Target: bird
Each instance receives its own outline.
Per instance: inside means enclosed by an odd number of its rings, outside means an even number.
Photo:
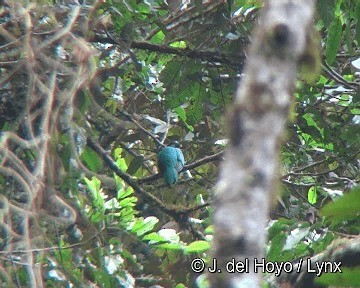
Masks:
[[[160,173],[164,178],[167,185],[171,187],[178,181],[179,177],[179,172],[184,168],[185,162],[184,156],[182,152],[179,148],[180,146],[178,142],[174,140],[169,146],[162,148],[160,152],[158,153],[157,158],[158,168]]]

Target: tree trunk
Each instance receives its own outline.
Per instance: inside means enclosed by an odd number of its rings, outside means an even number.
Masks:
[[[245,75],[240,84],[232,107],[228,116],[230,142],[221,171],[220,179],[216,187],[214,220],[215,226],[213,257],[222,273],[212,273],[210,277],[211,287],[260,287],[262,280],[262,260],[265,256],[266,229],[269,210],[275,196],[278,174],[278,155],[292,101],[298,67],[315,60],[309,48],[312,43],[313,19],[315,0],[267,0],[265,4],[258,22],[248,56],[248,62],[245,68]],[[231,268],[235,268],[234,273],[229,273]]]

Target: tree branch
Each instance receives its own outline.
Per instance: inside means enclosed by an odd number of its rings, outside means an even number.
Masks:
[[[320,265],[323,263],[329,263],[333,265],[338,264],[341,271],[345,267],[351,268],[360,265],[360,236],[352,239],[343,239],[336,241],[332,244],[323,252],[307,259],[299,259],[295,264],[294,262],[292,272],[288,273],[281,273],[278,277],[272,276],[270,281],[278,287],[289,287],[298,288],[305,287],[309,288],[316,287],[315,283],[316,273],[309,273],[309,270],[313,271],[316,264]]]
[[[239,55],[230,55],[222,52],[216,51],[207,51],[195,50],[188,48],[181,48],[173,47],[165,45],[161,45],[153,44],[148,42],[144,42],[132,41],[130,47],[130,48],[135,49],[145,50],[167,54],[171,54],[189,58],[193,59],[197,59],[210,62],[216,62],[224,64],[237,69],[244,63],[245,58],[245,54]],[[99,43],[110,44],[118,45],[117,44],[116,40],[109,37],[104,37],[98,34],[94,36],[88,41]]]

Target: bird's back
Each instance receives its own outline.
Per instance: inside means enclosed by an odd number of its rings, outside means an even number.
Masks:
[[[158,165],[159,171],[163,176],[168,186],[172,186],[174,184],[178,181],[179,173],[182,169],[184,165],[184,157],[180,149],[178,148],[169,146],[164,148],[159,152],[158,157]]]

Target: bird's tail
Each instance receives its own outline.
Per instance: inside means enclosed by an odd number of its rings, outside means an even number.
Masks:
[[[165,169],[164,173],[164,177],[167,184],[170,187],[175,184],[178,180],[179,174],[178,176],[178,172],[175,168],[171,167],[167,169]]]
[[[185,179],[192,179],[193,177],[189,170],[185,170],[187,171],[183,171],[183,173],[185,177]]]

